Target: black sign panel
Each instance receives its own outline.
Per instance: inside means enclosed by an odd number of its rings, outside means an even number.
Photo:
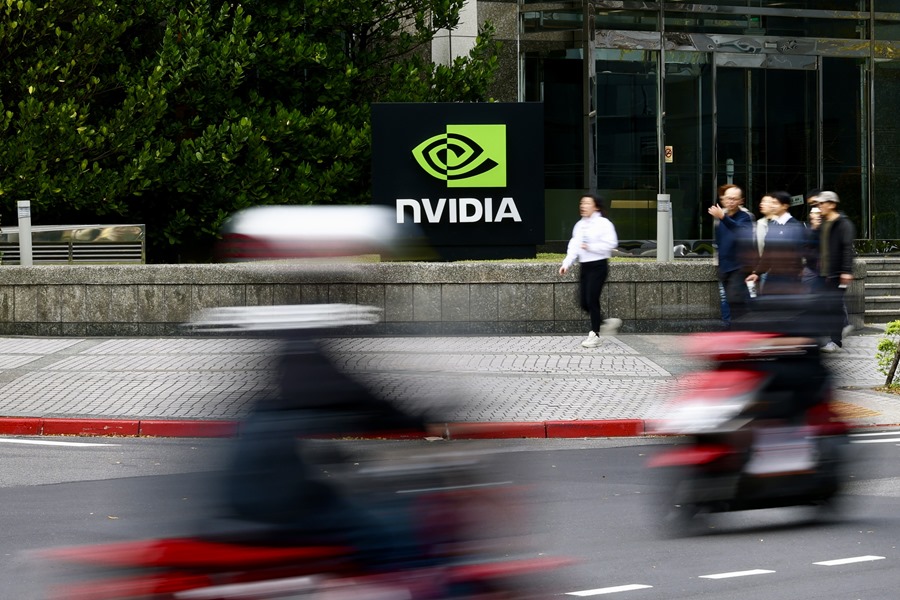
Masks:
[[[536,245],[544,242],[543,129],[543,106],[538,103],[391,103],[372,105],[373,203],[395,207],[398,222],[418,222],[445,259],[509,258],[534,257]]]

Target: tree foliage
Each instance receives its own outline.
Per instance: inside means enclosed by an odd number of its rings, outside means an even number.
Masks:
[[[489,27],[482,31],[472,52],[447,66],[431,64],[427,51],[437,29],[456,27],[463,0],[252,0],[241,4],[210,0],[0,0],[0,197],[7,224],[17,200],[30,199],[35,223],[146,222],[150,238],[151,258],[160,261],[190,257],[194,248],[206,248],[226,216],[238,209],[257,204],[361,203],[370,195],[370,102],[483,101],[497,66],[497,49]]]

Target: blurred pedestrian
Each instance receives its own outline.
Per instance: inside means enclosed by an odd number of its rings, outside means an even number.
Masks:
[[[763,251],[752,273],[746,277],[746,281],[757,284],[765,274],[765,285],[762,294],[794,294],[802,292],[801,281],[806,234],[804,225],[792,217],[789,211],[792,201],[791,195],[783,191],[775,191],[766,195],[775,201],[771,203],[772,211]]]
[[[600,346],[600,335],[615,335],[623,322],[617,318],[603,319],[600,304],[600,299],[608,274],[608,260],[618,245],[618,237],[614,226],[610,220],[606,218],[602,198],[593,194],[586,194],[581,197],[579,205],[580,220],[575,224],[564,261],[559,269],[559,274],[564,276],[577,259],[580,265],[579,297],[581,308],[590,315],[591,328],[586,339],[582,342],[582,346],[588,348]]]
[[[853,279],[853,268],[855,229],[853,224],[838,208],[840,200],[837,194],[831,191],[822,191],[817,198],[822,216],[819,249],[819,278],[828,316],[826,321],[829,340],[821,349],[825,352],[835,352],[842,347],[843,328],[848,325],[844,295]]]
[[[759,205],[760,218],[756,220],[754,228],[754,239],[756,247],[756,254],[754,257],[754,264],[760,259],[765,247],[765,236],[767,235],[770,221],[773,216],[777,202],[772,196],[766,195],[761,198]],[[748,284],[748,288],[752,290],[751,295],[759,293],[765,284],[765,273],[760,278],[758,282]]]
[[[741,188],[733,184],[725,188],[720,198],[721,205],[713,204],[707,211],[716,220],[715,233],[718,260],[717,271],[720,284],[724,289],[730,320],[737,319],[746,314],[749,301],[749,292],[744,281],[747,270],[747,247],[752,245],[753,220],[749,213],[742,210],[743,196]]]

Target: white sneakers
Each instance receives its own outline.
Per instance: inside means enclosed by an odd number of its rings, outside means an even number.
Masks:
[[[591,348],[599,346],[601,343],[601,339],[594,331],[590,331],[587,338],[583,341],[581,345],[586,348]]]
[[[836,352],[841,349],[837,344],[832,341],[830,341],[819,349],[826,353],[832,353]]]
[[[615,336],[622,324],[622,320],[617,318],[610,318],[603,321],[600,328],[600,336],[593,331],[589,332],[588,337],[583,341],[581,345],[586,348],[593,348],[599,346],[601,343],[601,336]]]

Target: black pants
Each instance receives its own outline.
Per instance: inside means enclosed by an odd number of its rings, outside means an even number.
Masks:
[[[828,335],[831,341],[841,348],[842,344],[843,327],[849,322],[844,299],[846,288],[840,288],[840,277],[820,277],[820,291],[822,311],[824,318],[823,329]]]
[[[600,304],[600,298],[608,273],[608,263],[606,259],[580,263],[580,298],[581,308],[590,314],[591,331],[599,332],[602,321],[602,314]]]

